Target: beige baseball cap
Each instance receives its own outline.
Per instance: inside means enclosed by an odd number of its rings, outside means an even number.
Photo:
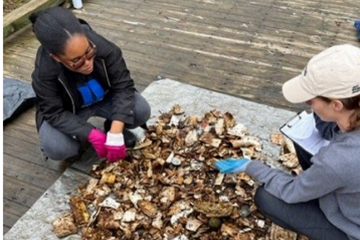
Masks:
[[[336,45],[325,50],[316,55],[309,61],[302,74],[284,83],[282,87],[283,96],[290,102],[297,103],[305,102],[318,96],[321,96],[333,99],[340,99],[349,98],[360,94],[360,48],[347,44],[345,45]]]

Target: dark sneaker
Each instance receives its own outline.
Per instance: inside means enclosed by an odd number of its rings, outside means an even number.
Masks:
[[[142,129],[143,127],[143,129],[148,131],[149,130],[146,123],[144,123],[144,124],[140,126]]]
[[[106,119],[103,124],[104,130],[105,133],[109,131],[111,127],[111,121],[107,119]]]
[[[123,132],[125,142],[125,146],[128,148],[133,148],[136,144],[136,137],[130,130],[126,129],[124,129]]]

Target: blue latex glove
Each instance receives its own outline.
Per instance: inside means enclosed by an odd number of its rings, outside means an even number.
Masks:
[[[218,170],[222,173],[238,173],[243,172],[245,171],[247,166],[250,162],[252,160],[250,160],[246,158],[237,159],[227,158],[229,159],[225,159],[216,161],[215,165]]]
[[[354,23],[354,27],[356,28],[358,34],[358,38],[360,41],[360,18],[358,21],[357,19]]]

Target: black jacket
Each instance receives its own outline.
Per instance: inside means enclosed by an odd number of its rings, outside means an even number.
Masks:
[[[36,120],[37,130],[45,119],[51,126],[64,133],[73,136],[87,137],[93,126],[84,119],[79,118],[75,113],[81,108],[82,102],[81,97],[77,90],[75,82],[79,79],[86,77],[86,76],[71,71],[64,66],[53,59],[47,50],[40,46],[37,53],[35,64],[35,68],[32,74],[32,85],[37,98],[36,108],[37,106]],[[91,76],[95,77],[102,86],[104,90],[110,92],[114,95],[113,102],[112,120],[119,120],[129,124],[133,124],[134,118],[134,92],[136,91],[133,80],[122,56],[121,50],[113,43],[100,36],[87,25],[83,25],[85,30],[86,35],[97,47],[97,52],[94,61],[94,69]]]

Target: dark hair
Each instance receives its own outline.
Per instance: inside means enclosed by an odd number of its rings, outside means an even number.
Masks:
[[[360,95],[358,95],[353,97],[344,99],[339,99],[337,100],[341,101],[344,106],[345,109],[350,110],[354,110],[354,112],[351,117],[351,119],[350,126],[348,130],[350,131],[360,127]],[[328,103],[334,100],[326,97],[319,96],[318,98],[322,99],[323,100]]]
[[[53,7],[48,9],[41,11],[33,13],[28,17],[32,24],[33,31],[43,47],[51,53],[56,54],[64,54],[64,50],[67,40],[76,35],[85,35],[84,30],[83,30],[79,21],[71,11],[62,7]]]

